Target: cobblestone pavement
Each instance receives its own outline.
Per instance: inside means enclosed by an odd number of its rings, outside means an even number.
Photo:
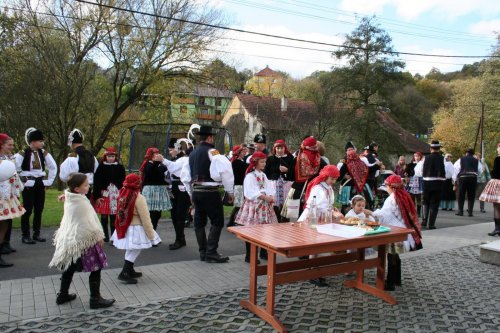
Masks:
[[[403,285],[393,293],[400,304],[391,305],[358,290],[343,287],[341,283],[347,276],[328,277],[330,288],[318,288],[306,282],[277,287],[276,314],[290,332],[500,332],[500,279],[500,267],[479,262],[479,248],[475,245],[424,256],[403,258]],[[269,325],[239,306],[239,300],[247,297],[247,289],[237,289],[197,296],[167,300],[134,306],[116,307],[98,311],[93,311],[0,324],[0,332],[188,332],[273,332]],[[373,283],[375,271],[371,270],[366,275],[368,280]],[[259,287],[259,299],[264,300],[264,289]]]

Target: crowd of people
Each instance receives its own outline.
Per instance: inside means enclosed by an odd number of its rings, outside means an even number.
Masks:
[[[168,159],[155,147],[148,148],[138,172],[127,174],[115,149],[108,146],[99,160],[84,146],[84,134],[76,128],[69,134],[68,144],[73,150],[59,167],[44,146],[44,134],[33,127],[25,132],[27,148],[14,155],[14,141],[6,134],[0,134],[0,267],[11,267],[1,256],[16,251],[9,245],[13,218],[21,217],[22,243],[30,245],[45,241],[41,234],[42,218],[46,188],[52,186],[59,170],[59,177],[68,187],[59,199],[64,202],[64,214],[54,238],[55,252],[49,266],[62,269],[61,287],[56,302],[60,304],[73,300],[76,296],[68,291],[75,271],[89,271],[90,307],[97,308],[112,306],[114,300],[103,299],[99,292],[101,270],[108,265],[103,245],[106,241],[125,251],[123,268],[117,279],[134,285],[143,274],[134,270],[134,263],[142,250],[158,246],[162,240],[156,231],[163,211],[170,211],[176,239],[169,247],[172,251],[186,246],[185,221],[192,214],[200,260],[209,263],[225,263],[230,259],[218,252],[220,235],[224,227],[224,204],[233,206],[228,226],[285,223],[291,220],[307,221],[311,214],[339,218],[352,216],[379,220],[384,224],[405,227],[412,230],[407,240],[388,248],[388,269],[386,289],[391,290],[401,283],[400,253],[422,248],[421,228],[435,229],[438,210],[453,210],[458,197],[458,215],[464,216],[465,197],[468,201],[467,214],[472,217],[478,184],[482,184],[480,212],[484,212],[484,202],[494,203],[495,230],[490,235],[500,235],[500,143],[491,176],[484,160],[471,149],[453,163],[451,154],[442,155],[439,141],[431,141],[429,154],[414,153],[411,161],[407,163],[404,156],[400,156],[393,170],[388,170],[379,158],[378,145],[373,141],[359,152],[351,141],[345,145],[345,154],[335,166],[324,155],[325,145],[312,136],[304,137],[299,148],[292,153],[284,139],[275,140],[269,152],[265,134],[257,134],[252,142],[235,145],[228,156],[221,154],[214,146],[216,134],[211,126],[201,125],[197,134],[197,145],[185,137],[170,140]],[[262,248],[259,253],[260,260],[267,260],[267,252]],[[292,209],[290,202],[299,202],[297,209]],[[250,262],[248,243],[245,261]],[[324,280],[316,280],[316,285],[325,286]],[[211,225],[207,236],[206,227],[209,219]],[[29,223],[33,212],[32,233]],[[338,191],[333,188],[334,183],[339,183]],[[221,199],[221,187],[225,195]]]

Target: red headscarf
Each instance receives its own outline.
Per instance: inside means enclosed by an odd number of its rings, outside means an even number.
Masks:
[[[135,206],[135,202],[138,196],[141,186],[141,177],[136,174],[130,174],[126,176],[126,177],[122,187],[119,192],[117,200],[117,211],[115,223],[115,227],[118,239],[124,238],[127,230],[130,224],[132,219]]]
[[[3,145],[6,141],[11,139],[12,138],[8,136],[8,135],[4,133],[0,133],[0,145]]]
[[[364,162],[359,157],[354,149],[352,149],[347,151],[347,159],[346,164],[350,175],[353,181],[355,187],[359,193],[362,193],[368,174],[368,168]]]
[[[141,165],[139,169],[139,173],[141,176],[141,180],[143,181],[145,176],[144,174],[144,170],[147,163],[152,159],[155,154],[159,154],[160,153],[159,149],[158,149],[154,147],[149,147],[151,148],[148,148],[144,157],[143,163]]]
[[[241,145],[237,145],[232,148],[232,156],[230,160],[230,162],[231,162],[235,161],[238,157],[239,153],[242,151],[243,147]]]
[[[106,162],[106,156],[114,155],[114,156],[118,157],[118,155],[115,148],[113,147],[108,147],[110,148],[106,148],[102,158],[102,162]],[[117,157],[116,159],[116,163],[118,161]]]
[[[251,155],[250,162],[245,174],[249,174],[248,173],[253,171],[253,170],[256,166],[258,161],[262,159],[267,159],[267,155],[261,152],[255,152],[255,153]]]
[[[324,181],[329,177],[335,178],[335,179],[339,177],[340,173],[338,169],[335,165],[326,165],[320,172],[318,176],[314,178],[311,182],[308,183],[305,195],[305,201],[306,203],[310,195],[310,193],[313,187],[319,184]]]
[[[273,146],[272,153],[274,155],[276,155],[276,147],[284,147],[285,152],[284,153],[288,155],[292,155],[291,154],[286,144],[285,140],[279,139],[277,140],[276,140]]]
[[[404,184],[400,176],[395,175],[391,175],[384,181],[385,185],[389,186],[393,191],[397,206],[399,207],[400,211],[405,223],[405,226],[410,229],[413,229],[412,235],[418,248],[421,246],[421,237],[420,226],[418,218],[415,204],[409,193],[405,189]]]
[[[310,136],[303,140],[301,147],[296,158],[295,177],[296,182],[303,182],[307,181],[310,177],[318,173],[320,168],[320,163],[321,157],[319,152],[317,149],[317,142],[314,137]]]

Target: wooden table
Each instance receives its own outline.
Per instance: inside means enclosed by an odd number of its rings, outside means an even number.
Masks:
[[[351,280],[343,281],[345,286],[359,289],[382,299],[391,304],[397,304],[396,300],[384,290],[386,250],[386,244],[402,241],[406,239],[411,230],[403,228],[391,227],[391,232],[347,239],[319,233],[302,223],[295,223],[231,227],[227,229],[243,241],[251,243],[250,266],[249,299],[240,301],[240,305],[252,312],[270,324],[279,332],[286,332],[286,327],[276,318],[274,310],[276,285],[284,284],[304,280],[308,280],[338,274],[356,272],[356,277]],[[267,275],[267,292],[265,308],[257,304],[257,277],[261,275]],[[327,255],[312,259],[289,261],[276,263],[276,254],[290,258],[322,253],[331,253]],[[364,283],[364,270],[369,268],[376,268],[376,286]],[[257,251],[258,247],[265,248],[268,252],[267,265],[257,265]],[[378,257],[370,259],[365,259],[365,248],[378,247]],[[358,249],[354,252],[344,253],[346,249]],[[332,254],[333,250],[338,254]]]

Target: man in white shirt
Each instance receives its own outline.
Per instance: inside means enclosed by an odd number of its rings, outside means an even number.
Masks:
[[[15,157],[17,170],[24,184],[24,189],[22,193],[23,201],[23,205],[27,211],[21,216],[22,243],[27,244],[34,244],[37,242],[45,242],[45,238],[40,236],[41,223],[45,200],[45,192],[46,188],[52,186],[57,173],[57,165],[51,154],[44,150],[44,135],[40,130],[33,128],[28,128],[25,133],[25,139],[29,147],[24,150],[19,152]],[[33,224],[33,239],[30,235],[30,227],[29,223],[32,212],[34,213]],[[48,175],[45,173],[48,168]]]

